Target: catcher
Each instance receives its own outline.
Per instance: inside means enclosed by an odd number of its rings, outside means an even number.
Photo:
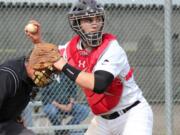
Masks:
[[[79,2],[72,7],[68,15],[69,23],[71,27],[76,34],[65,46],[59,46],[60,52],[63,57],[54,64],[57,70],[64,72],[69,78],[80,86],[81,86],[87,98],[88,103],[95,116],[92,120],[87,130],[86,135],[152,135],[153,118],[152,109],[144,97],[141,90],[136,83],[133,76],[133,71],[129,64],[127,56],[125,52],[118,42],[114,35],[107,33],[103,33],[105,18],[104,8],[94,0],[79,0]],[[32,34],[27,34],[29,38],[31,38],[32,42],[42,42],[40,31],[38,33],[32,36]],[[33,23],[38,26],[39,31],[40,29],[40,24],[35,21]]]
[[[52,76],[57,72],[52,68],[52,63],[53,63],[58,60],[59,60],[60,56],[59,57],[57,46],[51,44],[45,43],[43,43],[43,49],[41,46],[35,45],[35,47],[30,55],[7,61],[0,65],[0,100],[0,135],[33,135],[35,134],[31,131],[25,128],[23,124],[23,121],[20,116],[22,112],[25,108],[30,100],[33,90],[36,87],[42,87],[46,86],[51,83],[52,79],[53,80]],[[44,64],[44,60],[42,59],[38,59],[39,55],[41,55],[45,56],[44,51],[44,49],[48,50],[48,52],[47,56],[49,59],[48,61],[46,57],[46,64]],[[52,57],[55,56],[57,57]]]

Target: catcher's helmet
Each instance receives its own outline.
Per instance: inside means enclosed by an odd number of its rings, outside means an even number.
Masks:
[[[104,21],[105,17],[104,8],[94,0],[78,0],[80,1],[73,6],[72,7],[68,15],[69,22],[72,29],[79,35],[80,35],[81,39],[88,45],[92,47],[96,47],[100,45],[102,40],[102,32],[104,25]],[[102,21],[97,23],[101,23],[101,27],[99,31],[95,32],[85,33],[82,29],[80,25],[80,19],[84,18],[95,17],[100,17],[98,16],[102,17]]]

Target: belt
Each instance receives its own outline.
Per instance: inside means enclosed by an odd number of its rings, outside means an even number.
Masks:
[[[141,102],[139,100],[133,103],[133,104],[126,108],[122,110],[117,112],[117,111],[111,114],[101,115],[101,117],[103,117],[105,119],[112,120],[110,119],[115,119],[121,115],[122,115],[128,111],[132,108],[139,104]]]

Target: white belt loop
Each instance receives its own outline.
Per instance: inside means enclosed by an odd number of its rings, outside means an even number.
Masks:
[[[118,111],[118,112],[120,116],[124,114],[123,110],[122,110]]]

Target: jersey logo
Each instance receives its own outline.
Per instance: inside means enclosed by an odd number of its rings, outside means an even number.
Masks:
[[[105,64],[109,63],[109,60],[105,59],[102,63],[102,65],[107,65]]]
[[[79,50],[79,54],[82,56],[88,56],[89,54],[89,52],[85,50]]]
[[[86,66],[86,61],[84,60],[79,60],[78,63],[78,67],[82,69],[83,67],[83,70]]]

